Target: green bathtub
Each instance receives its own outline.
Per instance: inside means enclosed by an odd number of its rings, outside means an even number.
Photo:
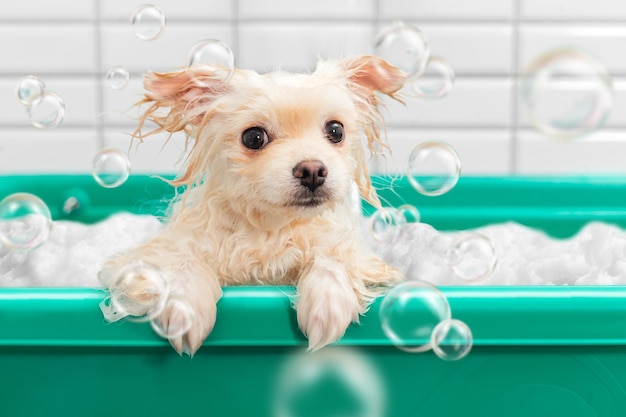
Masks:
[[[345,363],[349,372],[360,363],[372,372],[359,374],[366,386],[378,388],[363,401],[358,400],[359,388],[340,386],[347,380],[329,374],[297,392],[285,386],[285,371],[307,344],[299,329],[291,305],[294,289],[287,287],[227,287],[218,306],[218,321],[213,332],[194,358],[180,357],[144,323],[105,323],[98,306],[105,293],[100,289],[0,289],[0,417],[174,416],[373,417],[626,417],[626,287],[443,287],[455,318],[465,321],[473,331],[474,346],[468,357],[456,362],[443,361],[432,353],[410,354],[397,349],[384,337],[378,317],[379,299],[359,325],[350,326],[338,349],[359,360]],[[383,198],[390,205],[410,203],[419,207],[423,221],[443,230],[457,230],[511,220],[542,229],[556,237],[570,237],[589,221],[600,220],[626,227],[626,178],[544,178],[516,177],[462,178],[454,190],[444,196],[427,198],[412,191],[405,179],[376,178]],[[162,214],[173,190],[158,179],[134,175],[119,189],[102,189],[88,176],[12,176],[0,178],[0,198],[15,192],[32,192],[46,201],[54,217],[92,223],[120,210]],[[62,208],[70,196],[79,201],[81,207],[66,215]],[[366,408],[371,404],[383,404],[375,410]]]

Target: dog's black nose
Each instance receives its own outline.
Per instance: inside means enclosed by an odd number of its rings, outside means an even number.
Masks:
[[[324,182],[328,174],[328,170],[322,162],[318,160],[306,160],[298,163],[293,169],[293,177],[300,179],[301,184],[306,187],[311,191],[314,192],[316,188],[320,187]]]

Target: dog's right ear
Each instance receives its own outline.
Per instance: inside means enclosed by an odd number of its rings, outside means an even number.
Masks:
[[[140,105],[149,104],[148,109],[141,115],[139,126],[135,133],[135,137],[142,138],[141,129],[146,120],[151,120],[160,127],[148,134],[158,133],[164,131],[171,132],[193,130],[202,125],[210,112],[210,104],[218,97],[228,91],[229,85],[223,78],[223,72],[211,66],[195,66],[183,69],[179,71],[166,73],[150,73],[144,77],[144,85],[146,92],[143,99],[136,104]]]
[[[216,111],[212,103],[221,96],[229,92],[232,85],[223,79],[225,71],[207,65],[188,67],[176,72],[162,73],[152,73],[144,76],[145,96],[137,104],[142,110],[137,128],[131,136],[142,141],[144,137],[164,132],[171,134],[175,132],[183,131],[188,134],[186,148],[190,150],[185,159],[183,172],[174,180],[165,180],[174,186],[191,185],[197,181],[201,181],[203,152],[207,149],[198,146],[200,133]],[[146,121],[153,121],[158,127],[144,134],[142,129]],[[146,110],[143,105],[149,106]]]

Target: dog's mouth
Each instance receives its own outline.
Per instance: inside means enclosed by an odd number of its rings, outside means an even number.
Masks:
[[[288,203],[289,206],[305,208],[312,208],[320,206],[324,204],[329,201],[331,197],[330,193],[326,192],[322,192],[322,190],[317,190],[314,192],[306,192],[300,193],[292,198]]]

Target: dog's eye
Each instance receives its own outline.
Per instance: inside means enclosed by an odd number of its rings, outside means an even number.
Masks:
[[[344,127],[340,122],[336,121],[331,121],[326,124],[325,129],[328,138],[331,142],[335,143],[339,143],[343,141],[344,137]]]
[[[242,134],[242,141],[243,145],[250,149],[260,149],[266,145],[269,141],[268,136],[264,129],[257,127],[253,127],[245,130]]]

